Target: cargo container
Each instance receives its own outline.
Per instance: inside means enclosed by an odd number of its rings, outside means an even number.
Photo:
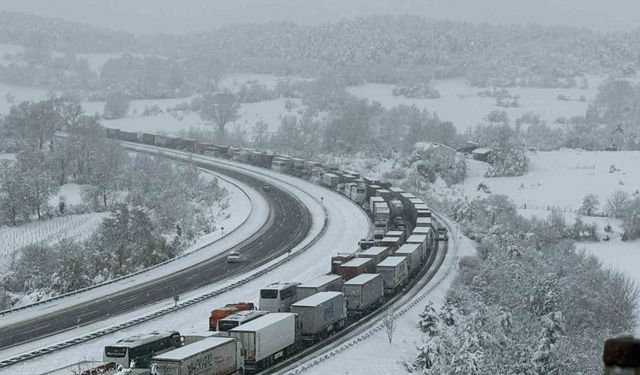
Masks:
[[[337,267],[336,273],[342,276],[344,280],[348,280],[363,273],[374,272],[375,268],[375,264],[373,258],[354,258],[345,263],[342,264]]]
[[[421,249],[421,245],[416,243],[409,243],[401,246],[394,252],[394,256],[406,257],[407,261],[408,270],[411,275],[414,275],[420,271],[420,267],[423,263],[423,255]]]
[[[424,201],[422,199],[418,198],[408,198],[409,202],[414,206],[414,209],[416,205],[424,204]]]
[[[386,204],[383,198],[375,196],[370,196],[369,201],[369,210],[372,215],[374,214],[374,211],[376,203],[381,204],[379,203],[384,203]]]
[[[155,136],[154,134],[146,133],[142,133],[141,138],[142,143],[150,145],[155,145]]]
[[[401,194],[405,192],[404,191],[402,188],[392,186],[387,189],[388,190],[391,192],[393,199],[396,199],[401,200]]]
[[[337,274],[338,272],[338,267],[343,264],[349,261],[355,257],[355,253],[338,253],[338,254],[332,257],[331,260],[331,273],[333,274]]]
[[[121,139],[119,135],[120,131],[119,129],[107,128],[105,128],[107,138],[116,139]]]
[[[422,217],[431,218],[432,214],[432,211],[429,209],[420,209],[416,210],[416,217]]]
[[[366,184],[371,186],[374,185],[377,187],[379,187],[380,186],[376,186],[380,183],[380,180],[377,178],[368,176],[363,176],[363,179]]]
[[[430,217],[417,217],[416,220],[416,227],[433,227],[432,225],[432,221]]]
[[[330,291],[326,292],[320,292],[295,303],[291,306],[291,312],[297,314],[300,322],[302,339],[306,341],[316,341],[321,339],[336,331],[341,329],[345,326],[347,317],[344,295],[341,291]]]
[[[391,199],[388,204],[390,211],[390,216],[399,216],[403,215],[404,211],[404,206],[402,202],[400,200],[396,199]]]
[[[406,235],[405,231],[399,230],[391,230],[385,233],[385,237],[395,237],[399,238],[399,242],[404,242]]]
[[[254,310],[254,304],[249,302],[241,302],[239,303],[227,304],[225,307],[213,310],[210,315],[209,320],[209,331],[218,331],[218,324],[219,320],[223,319],[237,312],[247,310]]]
[[[296,288],[301,283],[294,282],[292,283],[273,283],[260,290],[260,300],[259,309],[270,312],[288,312],[292,303],[296,302]]]
[[[386,202],[377,202],[379,203],[375,203],[374,210],[374,220],[377,221],[386,221],[388,222],[390,218],[390,211],[388,206]]]
[[[339,182],[339,176],[333,173],[325,173],[322,175],[321,184],[324,186],[334,189],[336,188]]]
[[[383,188],[376,184],[367,184],[367,194],[369,197],[373,197],[378,196],[377,193],[378,190]],[[366,182],[367,181],[365,177],[365,184]]]
[[[389,224],[388,220],[384,220],[380,221],[379,220],[375,220],[374,222],[373,235],[374,240],[383,239],[384,235],[388,230],[389,226],[388,227]]]
[[[387,257],[387,256],[391,255],[392,249],[388,247],[376,246],[369,248],[356,254],[358,258],[372,258],[374,263],[377,264]]]
[[[155,370],[157,375],[221,375],[242,374],[244,367],[244,359],[241,354],[241,344],[233,338],[211,337],[153,357],[151,363]]]
[[[421,250],[422,258],[425,259],[428,255],[428,250],[427,235],[421,234],[416,234],[412,233],[407,239],[404,244],[418,244],[421,246]]]
[[[222,332],[226,332],[236,327],[249,322],[267,314],[267,311],[257,310],[247,310],[245,311],[240,311],[218,321],[218,331]]]
[[[380,262],[376,267],[376,272],[382,276],[384,283],[384,294],[395,294],[399,289],[403,287],[408,280],[408,270],[406,258],[398,256],[391,256]]]
[[[297,296],[297,300],[299,301],[312,295],[320,292],[333,291],[341,291],[342,283],[342,276],[335,274],[330,274],[328,275],[322,275],[301,284],[297,286],[296,290]]]
[[[364,315],[382,304],[384,295],[383,286],[384,283],[381,275],[373,273],[364,273],[349,280],[344,283],[342,289],[345,299],[348,315],[356,317]]]
[[[138,140],[138,133],[133,132],[129,132],[120,130],[118,134],[120,140],[132,142],[137,142]]]
[[[257,372],[275,363],[279,360],[296,351],[299,340],[299,325],[295,314],[291,313],[270,313],[253,321],[235,328],[229,331],[229,336],[235,338],[242,344],[245,367],[246,372]]]
[[[393,237],[386,235],[384,237],[375,241],[375,246],[386,247],[392,249],[392,250],[396,248],[400,245],[400,237]]]

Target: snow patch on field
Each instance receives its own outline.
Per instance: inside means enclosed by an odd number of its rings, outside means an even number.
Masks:
[[[640,152],[635,151],[621,152],[563,150],[559,151],[529,153],[530,167],[528,174],[517,177],[485,178],[483,174],[484,163],[469,162],[470,177],[466,179],[462,188],[467,197],[487,195],[477,189],[478,184],[483,183],[488,186],[492,194],[507,194],[519,206],[526,204],[529,209],[545,209],[553,206],[575,211],[580,207],[585,194],[597,194],[602,205],[615,190],[625,190],[631,193],[640,188],[640,171],[637,167],[640,162]],[[612,164],[621,171],[610,173]]]
[[[431,112],[436,112],[443,121],[452,121],[458,132],[463,133],[479,122],[492,110],[505,110],[512,121],[527,112],[533,112],[540,115],[543,120],[552,123],[559,117],[569,117],[585,114],[587,107],[587,102],[595,97],[598,85],[603,79],[596,77],[590,77],[590,88],[582,90],[577,88],[570,89],[552,88],[507,88],[510,94],[519,96],[520,107],[514,108],[504,108],[496,106],[496,99],[492,97],[480,97],[476,94],[484,89],[469,86],[463,79],[435,80],[432,85],[440,92],[441,97],[437,99],[414,99],[392,95],[393,85],[372,83],[347,88],[348,92],[353,95],[371,100],[380,102],[383,107],[390,108],[401,104],[414,105],[421,109],[425,109]],[[570,97],[571,101],[561,101],[557,99],[560,94]],[[577,101],[583,94],[587,101],[583,102]]]

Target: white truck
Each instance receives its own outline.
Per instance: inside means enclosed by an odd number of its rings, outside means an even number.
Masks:
[[[310,296],[320,292],[333,291],[341,291],[342,287],[342,276],[334,274],[330,274],[326,275],[322,275],[301,284],[297,286],[296,291],[297,296],[296,297],[297,301],[299,301]]]
[[[384,294],[395,294],[399,289],[403,287],[408,280],[408,270],[406,258],[398,256],[390,256],[385,259],[376,266],[376,272],[382,276],[384,283]]]
[[[409,273],[412,275],[418,272],[423,261],[423,257],[421,251],[421,245],[416,243],[409,243],[401,246],[395,251],[394,256],[402,256],[407,259],[408,269]]]
[[[361,184],[357,184],[351,188],[350,195],[350,199],[359,204],[361,204],[365,202],[366,198],[366,187]]]
[[[347,314],[343,292],[329,291],[331,292],[320,292],[295,303],[291,307],[291,312],[298,315],[301,325],[301,335],[304,341],[315,342],[328,335],[343,328],[346,324]]]
[[[280,359],[285,357],[296,350],[299,336],[298,323],[296,314],[290,313],[271,313],[252,321],[234,328],[229,331],[229,336],[236,339],[242,344],[246,371],[254,373],[272,365]]]
[[[382,304],[384,295],[383,288],[383,279],[381,275],[373,273],[364,273],[345,282],[342,288],[346,303],[348,316],[352,316],[359,317],[369,312]]]
[[[242,348],[240,342],[233,338],[217,337],[209,337],[193,343],[157,356],[153,357],[151,361],[151,369],[158,375],[221,375],[242,374],[244,369],[244,359],[241,354]]]
[[[375,215],[375,207],[376,203],[385,203],[384,199],[382,197],[376,196],[370,196],[369,201],[369,210],[372,215]]]

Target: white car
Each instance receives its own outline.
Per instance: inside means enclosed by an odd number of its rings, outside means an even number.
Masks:
[[[230,263],[238,263],[242,261],[242,257],[240,253],[236,251],[231,251],[227,257],[227,262]]]

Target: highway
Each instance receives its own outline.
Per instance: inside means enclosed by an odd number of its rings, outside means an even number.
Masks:
[[[0,328],[0,349],[11,347],[87,324],[100,321],[108,317],[131,311],[148,305],[222,280],[229,277],[241,274],[268,262],[293,248],[305,238],[311,229],[312,219],[309,210],[294,196],[273,185],[268,192],[261,191],[264,183],[258,179],[224,167],[195,162],[201,167],[233,178],[243,182],[261,192],[270,206],[269,220],[257,233],[230,250],[238,250],[247,258],[244,263],[228,264],[224,253],[190,268],[176,272],[160,279],[81,304],[47,314],[36,318]]]

